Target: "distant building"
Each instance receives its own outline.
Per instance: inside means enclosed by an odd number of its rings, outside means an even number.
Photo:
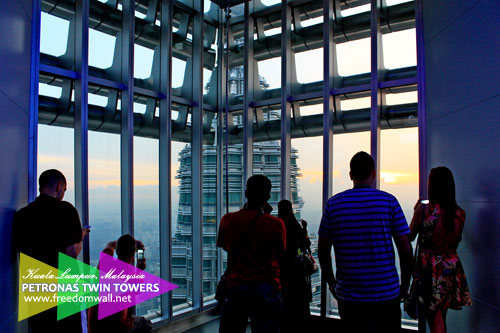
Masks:
[[[180,165],[176,177],[179,181],[179,205],[177,213],[177,224],[173,240],[172,263],[173,274],[172,283],[180,286],[173,291],[174,306],[191,302],[192,278],[192,225],[191,202],[191,147],[187,144],[179,154]],[[216,148],[212,146],[205,146],[203,152],[203,260],[203,293],[205,297],[215,294],[217,282],[216,229],[216,179],[217,175]],[[264,174],[272,181],[271,197],[269,202],[274,208],[273,214],[277,214],[277,206],[280,199],[280,145],[276,140],[270,142],[254,143],[253,155],[254,163],[253,174]],[[244,204],[243,193],[245,181],[243,177],[243,146],[241,144],[229,146],[229,211],[239,210]],[[297,150],[292,148],[291,163],[291,188],[292,200],[297,217],[300,218],[300,213],[303,206],[303,202],[299,195],[297,180],[300,174],[297,164]]]

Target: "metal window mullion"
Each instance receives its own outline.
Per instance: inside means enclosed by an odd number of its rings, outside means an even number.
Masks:
[[[192,114],[192,143],[191,147],[192,163],[192,248],[193,254],[192,259],[193,271],[193,309],[201,309],[203,305],[202,270],[202,258],[203,254],[202,237],[202,167],[203,141],[203,35],[203,1],[196,1],[194,6],[195,12],[193,22],[193,69],[192,84],[193,101]]]
[[[218,90],[218,105],[217,110],[218,114],[217,129],[217,154],[217,208],[217,232],[219,227],[221,219],[223,215],[224,205],[223,206],[224,188],[223,157],[224,151],[223,147],[224,143],[223,137],[224,125],[225,92],[224,86],[226,78],[224,50],[225,25],[223,21],[224,14],[221,8],[219,11],[219,20],[218,43],[217,76],[218,80],[217,84]],[[218,280],[220,279],[223,273],[223,267],[222,252],[221,248],[217,248],[217,272]]]
[[[88,190],[88,49],[89,27],[89,0],[76,0],[75,21],[76,26],[75,35],[68,38],[75,38],[75,70],[80,78],[75,80],[74,95],[74,161],[75,183],[75,203],[81,219],[82,225],[89,225]],[[85,237],[83,245],[83,259],[85,263],[90,263],[89,237]]]
[[[280,178],[281,200],[287,199],[290,200],[291,196],[290,186],[291,180],[291,105],[288,98],[292,95],[291,74],[292,57],[293,57],[291,46],[291,9],[286,0],[282,0],[281,15],[282,20],[281,25],[282,32],[281,39],[281,164],[280,169],[281,173]]]
[[[121,106],[121,125],[120,148],[121,201],[121,228],[122,234],[134,234],[134,229],[133,186],[133,102],[134,94],[133,90],[134,82],[134,39],[135,33],[134,29],[135,9],[134,0],[123,0],[122,21],[122,58],[121,77],[122,83],[128,87],[122,91]]]
[[[427,155],[426,126],[427,122],[426,117],[426,107],[425,84],[425,50],[423,24],[423,0],[416,0],[416,8],[415,12],[416,16],[416,29],[417,51],[417,78],[418,100],[418,111],[419,161],[419,194],[421,198],[427,198]]]
[[[323,186],[322,199],[323,207],[325,207],[327,202],[333,191],[332,181],[333,169],[333,127],[334,105],[336,97],[330,95],[334,87],[335,77],[337,74],[336,68],[334,33],[334,18],[333,14],[334,4],[334,0],[323,0],[323,54],[324,60],[323,79],[324,83],[323,88]],[[321,284],[321,306],[320,315],[325,317],[330,307],[330,298],[328,297],[328,289],[325,280],[322,275]]]
[[[160,100],[159,105],[160,124],[159,131],[159,186],[160,248],[160,278],[168,281],[172,281],[172,240],[171,234],[172,226],[171,214],[172,210],[171,202],[172,198],[171,193],[171,125],[171,99],[172,65],[172,0],[163,0],[161,4],[160,50],[160,92],[165,95],[165,98]],[[162,317],[172,318],[173,311],[172,300],[172,293],[164,293],[161,297],[161,309]]]
[[[28,184],[28,202],[33,201],[37,195],[37,163],[38,141],[38,123],[39,79],[40,57],[41,16],[41,0],[34,0],[32,9],[31,46],[32,44],[31,52],[30,93],[30,107],[29,130]]]
[[[254,18],[250,14],[250,2],[245,2],[244,23],[244,43],[245,47],[244,62],[244,95],[243,134],[244,138],[243,149],[243,175],[242,198],[244,193],[245,183],[248,178],[253,174],[253,109],[250,105],[254,100],[254,93],[255,89],[254,74]]]
[[[382,4],[382,0],[371,0],[371,84],[371,140],[370,142],[371,154],[375,162],[376,176],[375,184],[378,189],[380,185],[380,117],[382,105],[382,93],[379,88],[379,84],[381,79],[382,65],[382,37],[380,21],[380,17]]]
[[[426,109],[426,100],[425,89],[426,85],[425,76],[425,49],[423,13],[423,0],[416,0],[415,5],[415,11],[417,54],[417,78],[418,100],[418,133],[419,155],[419,194],[420,198],[427,198],[428,194],[427,172],[428,168],[427,163],[427,139],[426,128],[427,124]],[[426,322],[424,314],[419,314],[418,321],[418,332],[426,333]]]

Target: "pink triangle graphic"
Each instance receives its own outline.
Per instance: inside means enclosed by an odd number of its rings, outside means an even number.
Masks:
[[[173,284],[145,271],[128,264],[105,253],[101,252],[100,255],[99,266],[100,284],[98,318],[99,320],[113,314],[177,288],[178,286]],[[104,286],[109,286],[109,292],[104,290]]]

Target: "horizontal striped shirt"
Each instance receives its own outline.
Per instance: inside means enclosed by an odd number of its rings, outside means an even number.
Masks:
[[[338,297],[343,300],[369,302],[393,299],[399,295],[399,278],[395,263],[395,257],[392,238],[401,235],[409,233],[409,229],[405,217],[397,200],[393,195],[376,189],[368,188],[355,188],[337,194],[329,199],[325,208],[319,230],[319,236],[330,239],[333,244],[335,255],[337,285],[336,290]]]

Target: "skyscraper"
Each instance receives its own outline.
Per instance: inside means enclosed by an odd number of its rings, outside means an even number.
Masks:
[[[192,280],[192,244],[191,191],[191,147],[187,144],[179,154],[180,165],[175,177],[179,180],[179,205],[177,211],[177,222],[173,242],[173,255],[172,259],[173,283],[181,286],[173,291],[173,300],[174,306],[191,302]],[[216,248],[216,203],[216,177],[217,169],[216,148],[212,146],[204,146],[203,155],[203,249],[203,294],[207,296],[214,295],[217,283],[216,267],[217,263]],[[254,163],[253,168],[254,174],[262,174],[268,177],[272,183],[271,197],[269,201],[273,208],[273,214],[277,214],[277,207],[280,196],[280,144],[276,141],[254,143],[253,154]],[[241,208],[245,202],[243,195],[245,181],[243,177],[243,145],[236,144],[229,147],[228,169],[229,181],[229,211],[235,211]],[[299,195],[299,189],[296,178],[301,176],[297,161],[298,157],[296,149],[292,148],[291,177],[291,196],[297,218],[299,218],[304,203]]]

